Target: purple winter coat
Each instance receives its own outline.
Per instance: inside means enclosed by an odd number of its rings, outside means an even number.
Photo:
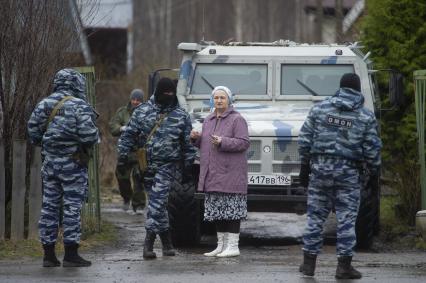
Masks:
[[[249,139],[247,121],[231,106],[223,113],[221,118],[216,118],[216,113],[213,113],[206,117],[203,123],[201,137],[194,142],[195,146],[200,147],[200,170],[198,187],[198,191],[209,192],[218,192],[247,194],[248,165],[246,152],[250,144]],[[223,138],[219,147],[214,146],[211,141],[211,135],[217,135]]]

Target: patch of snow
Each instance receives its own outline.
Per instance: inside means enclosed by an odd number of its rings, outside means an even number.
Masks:
[[[241,232],[256,238],[298,238],[302,237],[306,220],[306,215],[300,215],[288,213],[269,213],[249,212],[247,216],[247,220],[242,222],[241,227]]]

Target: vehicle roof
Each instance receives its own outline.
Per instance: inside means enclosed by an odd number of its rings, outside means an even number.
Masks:
[[[197,55],[208,56],[252,56],[288,56],[292,57],[296,56],[315,57],[317,56],[322,57],[338,56],[339,57],[356,57],[356,55],[348,46],[339,46],[319,45],[315,46],[313,45],[283,46],[234,46],[212,45],[206,47],[197,53]],[[337,55],[335,50],[341,50],[343,55]],[[215,50],[215,54],[211,54],[211,49]]]

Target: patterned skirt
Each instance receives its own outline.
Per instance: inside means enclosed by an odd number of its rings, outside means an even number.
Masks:
[[[205,199],[204,206],[205,204],[204,217],[204,221],[229,220],[239,220],[246,219],[247,215],[247,195],[230,193],[211,192],[205,194]]]

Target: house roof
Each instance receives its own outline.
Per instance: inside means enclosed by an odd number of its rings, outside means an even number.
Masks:
[[[334,9],[334,8],[336,4],[336,0],[322,0],[322,4],[324,8],[330,8]],[[342,0],[342,5],[344,9],[349,9],[359,0]],[[306,3],[306,7],[311,7],[315,8],[317,4],[316,2],[318,2],[315,0],[307,0]]]
[[[97,8],[93,9],[88,8],[89,5],[83,5],[81,15],[84,27],[95,28],[127,28],[131,24],[132,20],[132,0],[98,0]],[[83,0],[83,2],[90,2],[90,0]]]

